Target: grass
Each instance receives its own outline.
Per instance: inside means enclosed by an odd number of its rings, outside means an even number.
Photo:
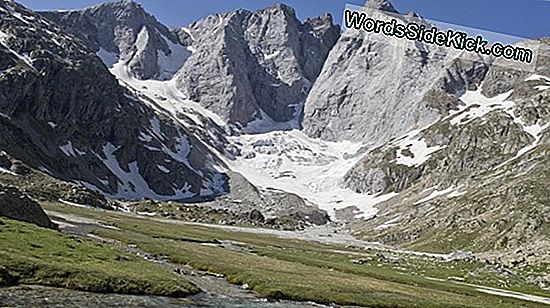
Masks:
[[[0,285],[6,286],[21,284],[33,284],[104,293],[141,294],[181,297],[200,292],[195,286],[158,266],[110,247],[92,241],[64,235],[56,231],[37,227],[31,224],[0,218]]]
[[[381,256],[379,252],[334,245],[279,238],[274,236],[232,231],[211,227],[182,224],[178,222],[139,217],[127,214],[76,208],[49,204],[45,208],[101,220],[106,224],[115,226],[121,230],[99,229],[93,232],[103,237],[113,238],[128,244],[133,244],[150,253],[167,256],[173,263],[186,264],[198,269],[224,274],[231,283],[246,284],[265,297],[306,301],[314,301],[318,303],[378,307],[535,307],[539,305],[509,298],[498,297],[478,292],[474,288],[447,281],[435,281],[427,277],[446,279],[451,276],[466,277],[465,282],[498,287],[499,276],[484,264],[479,262],[471,263],[463,261],[443,262],[420,257],[398,255],[399,260]],[[516,289],[536,293],[536,287],[518,279]],[[222,248],[216,243],[233,240],[233,249]],[[366,264],[356,264],[350,261],[360,258],[368,260]],[[469,273],[476,274],[470,278]]]

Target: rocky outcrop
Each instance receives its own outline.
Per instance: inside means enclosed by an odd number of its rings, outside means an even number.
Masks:
[[[284,223],[295,224],[300,223],[314,225],[323,225],[331,221],[326,212],[309,203],[298,195],[275,189],[265,189],[256,187],[243,176],[235,172],[228,172],[229,179],[228,184],[229,194],[215,201],[209,205],[234,212],[242,213],[250,219],[264,217],[264,222],[273,224],[277,223],[286,224]]]
[[[17,189],[17,188],[0,184],[0,215],[12,219],[32,223],[38,226],[52,229],[56,229],[57,227],[48,217],[38,203],[34,201]]]
[[[332,18],[328,15],[308,20],[302,23],[296,18],[293,8],[283,5],[277,5],[255,12],[240,10],[228,13],[212,15],[190,25],[188,29],[177,31],[181,34],[192,38],[191,48],[194,52],[185,63],[178,78],[180,89],[191,99],[220,115],[225,120],[245,126],[252,121],[259,120],[251,130],[262,130],[258,126],[294,120],[294,127],[298,126],[298,120],[306,97],[321,68],[326,57],[339,35],[339,28],[332,23]]]
[[[213,167],[219,163],[206,147],[171,115],[155,111],[137,96],[122,87],[93,52],[80,41],[62,31],[53,23],[13,2],[1,2],[0,7],[1,56],[0,79],[0,148],[32,168],[39,169],[57,178],[80,184],[113,198],[132,199],[151,198],[163,200],[181,200],[210,197],[224,192],[224,176]]]
[[[550,122],[549,112],[550,102],[543,86],[536,84],[545,84],[545,77],[538,79],[529,76],[550,76],[550,68],[546,63],[548,45],[542,45],[539,64],[533,72],[529,73],[492,64],[479,90],[470,90],[464,95],[455,97],[452,102],[456,109],[451,110],[451,114],[421,130],[413,131],[371,151],[346,175],[345,182],[351,188],[359,192],[375,193],[386,192],[401,192],[416,183],[426,181],[444,186],[454,185],[474,175],[500,166],[507,161],[515,158],[540,144],[545,132],[546,124]],[[496,78],[496,76],[508,76],[509,78]]]
[[[97,5],[83,10],[48,12],[41,12],[42,15],[62,26],[64,30],[76,36],[101,57],[108,66],[119,60],[123,61],[133,75],[142,79],[168,79],[179,69],[190,54],[180,42],[179,38],[165,26],[157,21],[153,16],[144,11],[138,3],[130,0],[125,0],[116,2]]]
[[[550,68],[548,64],[550,47],[546,40],[540,40],[541,46],[538,64],[532,73],[495,65],[491,66],[479,89],[461,94],[457,110],[453,110],[451,114],[423,129],[411,132],[371,151],[346,175],[345,184],[357,191],[370,193],[399,192],[398,196],[380,205],[380,212],[372,220],[357,222],[356,227],[367,239],[432,251],[450,251],[460,249],[469,249],[475,251],[504,251],[509,254],[522,247],[531,252],[528,259],[532,262],[548,262],[544,252],[548,247],[545,232],[550,223],[545,217],[548,210],[548,147],[550,119]]]
[[[459,53],[447,48],[416,42],[385,37],[384,35],[349,29],[344,32],[328,56],[321,73],[308,96],[305,107],[303,125],[304,130],[309,136],[332,141],[350,140],[367,143],[381,144],[414,128],[420,128],[433,122],[454,108],[450,94],[458,94],[479,83],[480,77],[486,72],[487,66],[483,59],[462,60]],[[388,1],[369,1],[366,6],[373,18],[386,20],[390,17],[420,23],[426,23],[415,14],[403,15],[391,14],[396,11]],[[451,100],[451,104],[443,103]]]

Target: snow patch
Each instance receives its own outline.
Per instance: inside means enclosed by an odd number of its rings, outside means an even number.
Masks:
[[[376,227],[375,230],[381,230],[389,228],[395,226],[399,220],[401,220],[402,217],[398,216],[391,219]]]
[[[166,139],[164,135],[161,130],[160,121],[158,118],[159,117],[154,116],[154,117],[150,119],[150,122],[154,135],[157,137],[161,140],[165,140]]]
[[[118,179],[118,192],[115,196],[116,198],[129,199],[141,199],[145,197],[158,200],[188,199],[196,195],[190,191],[191,187],[187,182],[180,188],[174,188],[174,194],[168,196],[164,195],[160,195],[153,191],[143,177],[141,176],[137,162],[128,163],[129,172],[124,171],[120,166],[114,152],[119,148],[110,143],[109,143],[103,147],[103,151],[106,158],[104,159],[100,157],[105,165]]]
[[[163,146],[162,151],[167,154],[173,159],[179,162],[185,163],[188,167],[192,168],[191,167],[188,161],[188,156],[190,152],[190,147],[188,141],[186,137],[178,137],[176,141],[177,141],[175,152],[171,150],[171,149],[164,145]]]
[[[68,201],[62,199],[58,199],[58,201],[64,204],[77,207],[84,208],[93,208],[87,205],[80,204]]]
[[[525,81],[533,81],[540,80],[542,79],[547,81],[550,82],[550,77],[545,76],[536,74],[532,74],[532,75],[525,79]]]
[[[481,87],[475,91],[468,91],[459,98],[466,104],[460,110],[451,112],[451,118],[450,125],[464,125],[472,121],[477,118],[480,118],[492,111],[502,109],[504,110],[509,109],[515,106],[514,102],[505,100],[512,94],[513,90],[504,93],[491,98],[488,98],[481,93],[482,91]]]
[[[140,132],[140,134],[138,138],[140,141],[145,142],[151,142],[153,138],[152,137],[152,136],[143,132]]]
[[[141,54],[145,49],[148,43],[149,39],[149,34],[146,26],[143,26],[138,34],[138,35],[135,42],[135,46],[137,50],[136,54]]]
[[[458,189],[455,190],[446,196],[449,198],[449,199],[459,197],[467,194],[469,192],[467,191],[461,191]]]
[[[67,144],[64,145],[59,147],[60,149],[66,156],[73,157],[85,155],[86,153],[81,151],[74,147],[73,146],[71,141],[68,141]]]
[[[300,116],[302,113],[304,106],[303,101],[302,103],[289,106],[289,108],[294,108],[293,117],[292,119],[286,122],[278,122],[274,120],[266,113],[260,109],[260,116],[254,120],[248,123],[244,130],[247,134],[258,134],[265,133],[273,131],[277,131],[300,130]]]
[[[163,35],[157,30],[157,32],[165,41],[170,51],[167,55],[164,51],[158,51],[157,55],[160,74],[159,78],[162,80],[167,80],[173,77],[173,76],[184,64],[191,54],[189,50],[183,46],[179,44],[174,43]]]
[[[401,165],[405,165],[411,167],[415,166],[419,166],[425,163],[430,157],[434,153],[442,149],[446,148],[446,146],[440,146],[428,147],[426,143],[424,138],[417,140],[412,140],[406,139],[400,142],[400,146],[397,150],[397,156],[396,163]]]
[[[17,174],[9,170],[2,167],[0,167],[0,173],[4,173],[9,174],[15,176],[17,176]]]
[[[209,119],[221,127],[225,127],[226,123],[220,116],[205,108],[198,103],[188,99],[177,87],[177,78],[175,77],[170,80],[140,80],[130,75],[124,61],[119,61],[110,69],[111,73],[117,77],[122,85],[134,89],[138,95],[145,96],[153,101],[154,103],[149,102],[149,100],[142,100],[152,108],[160,112],[167,112],[175,116],[183,126],[189,126],[190,124],[176,116],[182,114],[194,120],[198,126],[202,124],[202,118]]]
[[[153,217],[157,215],[157,213],[155,212],[137,212],[138,215],[145,216]]]
[[[163,172],[166,173],[170,173],[170,170],[165,167],[161,165],[158,165],[157,163],[157,168]]]
[[[264,54],[264,59],[267,60],[271,60],[277,57],[280,53],[280,51],[275,51],[274,53],[268,54]]]
[[[415,205],[419,205],[419,204],[427,202],[437,198],[441,196],[447,195],[453,192],[457,188],[455,188],[452,186],[444,190],[438,191],[440,190],[435,190],[428,196],[422,199],[415,202]]]

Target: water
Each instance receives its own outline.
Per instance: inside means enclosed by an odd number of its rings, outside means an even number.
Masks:
[[[246,298],[234,298],[216,295],[210,295],[203,293],[187,298],[180,299],[154,296],[140,296],[113,294],[101,294],[54,288],[35,286],[15,286],[17,287],[0,288],[0,307],[7,307],[102,307],[106,308],[117,307],[220,307],[236,308],[239,307],[262,308],[279,308],[288,307],[292,308],[317,307],[321,306],[315,304],[286,301],[274,302],[269,302],[262,299]]]

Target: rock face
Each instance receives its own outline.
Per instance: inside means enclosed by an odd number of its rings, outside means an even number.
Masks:
[[[293,9],[284,5],[277,5],[266,9],[255,12],[240,10],[231,13],[212,15],[192,24],[189,28],[177,33],[187,33],[192,40],[191,48],[194,52],[185,63],[178,78],[179,88],[191,99],[220,115],[225,120],[245,126],[251,121],[258,120],[252,130],[262,130],[257,127],[274,122],[287,122],[293,120],[292,126],[297,127],[304,101],[313,83],[317,77],[328,53],[339,36],[339,27],[332,24],[332,19],[329,15],[307,20],[302,24],[296,17]]]
[[[75,35],[100,56],[108,66],[119,59],[125,63],[134,76],[143,79],[168,79],[179,69],[190,54],[180,42],[179,38],[166,27],[160,23],[151,15],[144,11],[140,5],[132,1],[124,0],[122,1],[102,4],[78,11],[48,12],[41,12],[42,15],[62,26],[64,30]]]
[[[550,224],[547,214],[550,210],[548,206],[549,157],[550,97],[550,45],[548,40],[540,40],[539,58],[534,72],[525,72],[495,65],[491,66],[479,88],[457,97],[460,101],[458,109],[423,129],[414,131],[372,150],[346,175],[345,184],[357,191],[374,193],[387,192],[400,192],[399,196],[381,205],[380,218],[358,223],[369,239],[423,249],[446,251],[466,248],[475,251],[512,251],[522,246],[540,261],[547,262],[546,252],[548,248],[545,231]]]
[[[447,94],[460,94],[470,87],[486,71],[487,66],[481,58],[476,61],[465,61],[458,58],[459,54],[451,49],[402,39],[398,40],[378,34],[353,29],[344,32],[330,53],[321,72],[306,101],[303,124],[304,131],[312,137],[333,141],[349,140],[379,144],[415,128],[423,127],[449,112],[454,107],[451,97]],[[388,1],[369,1],[367,7],[381,10],[369,10],[369,14],[374,18],[386,20],[390,17],[423,23],[416,15],[391,15],[395,10]]]
[[[0,184],[0,215],[12,219],[32,223],[41,227],[56,229],[57,227],[48,217],[38,203],[31,199],[16,188]]]
[[[51,22],[13,2],[0,2],[0,132],[0,148],[32,168],[40,169],[57,178],[81,184],[114,198],[131,199],[149,198],[178,200],[211,197],[224,192],[224,176],[213,167],[219,163],[206,147],[175,120],[172,115],[156,112],[138,97],[122,87],[97,56],[78,40],[64,32]]]

